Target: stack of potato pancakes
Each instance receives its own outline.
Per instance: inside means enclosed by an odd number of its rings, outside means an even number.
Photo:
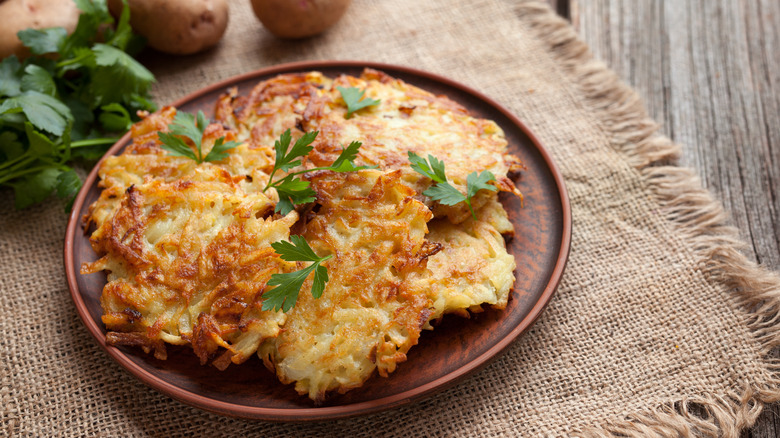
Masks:
[[[162,149],[158,131],[167,132],[178,110],[170,106],[145,117],[132,128],[132,142],[120,156],[105,157],[99,169],[101,196],[90,208],[86,227],[95,227],[90,241],[101,259],[81,267],[84,274],[107,270],[108,278],[101,297],[108,344],[138,346],[165,360],[165,344],[190,345],[201,361],[222,369],[243,362],[256,352],[284,384],[294,383],[297,391],[320,403],[330,391],[344,392],[362,385],[376,369],[383,377],[394,371],[431,322],[451,312],[465,316],[481,310],[483,304],[504,309],[514,280],[515,259],[507,253],[504,237],[514,232],[495,191],[479,190],[471,200],[476,220],[466,204],[444,205],[422,194],[433,182],[411,168],[407,152],[436,157],[445,164],[449,184],[466,194],[468,174],[488,170],[495,176],[494,187],[521,196],[507,175],[522,167],[518,159],[508,153],[504,133],[494,122],[470,116],[461,105],[374,70],[365,70],[359,78],[345,75],[332,79],[315,72],[283,75],[261,82],[246,96],[230,90],[216,102],[215,117],[202,136],[204,155],[220,137],[241,143],[220,160],[200,163]],[[341,173],[320,170],[303,174],[317,197],[284,215],[274,212],[279,197],[275,189],[265,190],[275,161],[274,143],[289,128],[294,142],[306,132],[319,131],[312,149],[295,171],[330,165],[349,142],[362,141],[355,163],[377,168]],[[321,298],[312,297],[312,278],[306,279],[294,307],[287,312],[262,309],[263,294],[274,287],[267,284],[272,275],[299,270],[308,263],[284,261],[270,245],[293,235],[303,236],[318,256],[332,255],[324,264],[329,278]],[[380,103],[350,114],[337,87],[355,87]]]

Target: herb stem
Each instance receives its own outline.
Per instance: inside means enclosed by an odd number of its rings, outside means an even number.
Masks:
[[[76,141],[71,142],[70,145],[71,148],[75,148],[93,146],[97,145],[112,144],[119,140],[119,137],[111,137],[109,138],[103,138],[87,139]]]
[[[35,162],[36,158],[34,157],[26,157],[28,158],[12,166],[7,169],[4,169],[6,175],[8,174],[12,174],[17,171],[17,170],[28,166],[34,162]]]
[[[58,69],[66,66],[74,64],[80,62],[88,57],[92,55],[92,52],[88,52],[76,57],[64,60],[57,63],[56,66]]]
[[[262,192],[265,193],[265,192],[268,188],[273,187],[272,183],[274,174],[275,174],[277,169],[278,168],[274,167],[271,174],[270,174],[268,182],[264,188],[263,188]]]
[[[25,153],[14,159],[1,164],[0,165],[0,170],[1,170],[14,166],[21,161],[25,160],[25,159],[29,160],[33,157],[29,157],[28,158],[27,153]]]
[[[5,184],[9,181],[31,173],[35,173],[40,171],[53,168],[50,164],[45,166],[40,166],[27,169],[19,171],[15,173],[11,173],[3,177],[0,177],[0,184]],[[55,167],[66,168],[65,166],[57,166]]]
[[[331,170],[334,168],[326,166],[327,167],[318,167],[307,169],[300,171],[288,173],[285,178],[289,176],[294,176],[302,174],[316,171],[321,170]],[[277,171],[274,169],[271,174],[269,178],[269,182],[263,190],[264,193],[269,187],[275,187],[282,179],[276,180],[278,181],[272,182],[273,175]]]
[[[321,170],[332,170],[332,167],[328,166],[324,167],[318,167],[307,169],[300,171],[290,173],[286,176],[294,175],[292,176],[297,175],[316,171]]]

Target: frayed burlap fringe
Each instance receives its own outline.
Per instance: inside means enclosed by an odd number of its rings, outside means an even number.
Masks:
[[[693,250],[702,261],[700,268],[709,280],[729,288],[735,304],[743,311],[745,323],[760,344],[771,376],[768,381],[759,383],[735,382],[739,387],[728,394],[702,394],[660,406],[649,412],[635,413],[580,432],[581,436],[610,437],[702,436],[723,437],[738,437],[740,430],[753,425],[765,404],[780,400],[780,363],[768,357],[770,350],[780,344],[780,276],[757,265],[739,251],[746,245],[740,240],[738,230],[728,224],[728,218],[721,205],[701,184],[694,172],[669,164],[679,155],[679,148],[667,138],[658,134],[658,126],[647,114],[640,97],[601,62],[595,60],[586,44],[580,40],[568,23],[550,11],[546,3],[530,3],[519,4],[517,13],[525,18],[541,40],[548,42],[552,52],[563,65],[571,81],[582,94],[589,108],[597,112],[616,149],[622,151],[646,182],[666,216],[692,243]]]

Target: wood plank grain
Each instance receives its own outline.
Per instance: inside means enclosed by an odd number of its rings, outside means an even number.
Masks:
[[[748,255],[772,269],[780,270],[780,100],[780,2],[773,0],[734,1],[730,0],[570,0],[567,10],[574,26],[592,49],[596,57],[604,61],[643,96],[651,116],[661,124],[664,133],[683,146],[682,165],[696,168],[705,186],[721,199],[743,237],[750,245]],[[743,436],[762,438],[780,437],[780,403],[766,408],[757,424]]]

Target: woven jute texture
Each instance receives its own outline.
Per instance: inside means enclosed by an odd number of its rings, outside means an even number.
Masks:
[[[21,212],[12,210],[12,193],[0,191],[0,331],[0,435],[81,437],[86,436],[349,436],[462,437],[485,436],[733,436],[753,422],[764,404],[780,399],[778,365],[767,358],[769,350],[779,342],[780,277],[754,265],[739,253],[740,242],[715,199],[702,190],[693,173],[671,165],[678,148],[658,134],[637,96],[592,56],[573,30],[542,3],[481,0],[455,3],[449,0],[354,1],[344,20],[324,35],[304,41],[281,42],[266,32],[252,14],[248,0],[232,0],[229,30],[217,49],[191,57],[148,56],[143,58],[157,76],[156,101],[166,104],[215,81],[280,63],[307,60],[368,60],[410,66],[447,76],[484,92],[511,110],[535,132],[560,166],[570,194],[574,226],[570,260],[558,292],[537,324],[491,365],[451,389],[405,407],[358,418],[310,424],[278,424],[221,417],[179,403],[144,386],[107,357],[82,326],[68,293],[62,261],[66,216],[56,199]]]

